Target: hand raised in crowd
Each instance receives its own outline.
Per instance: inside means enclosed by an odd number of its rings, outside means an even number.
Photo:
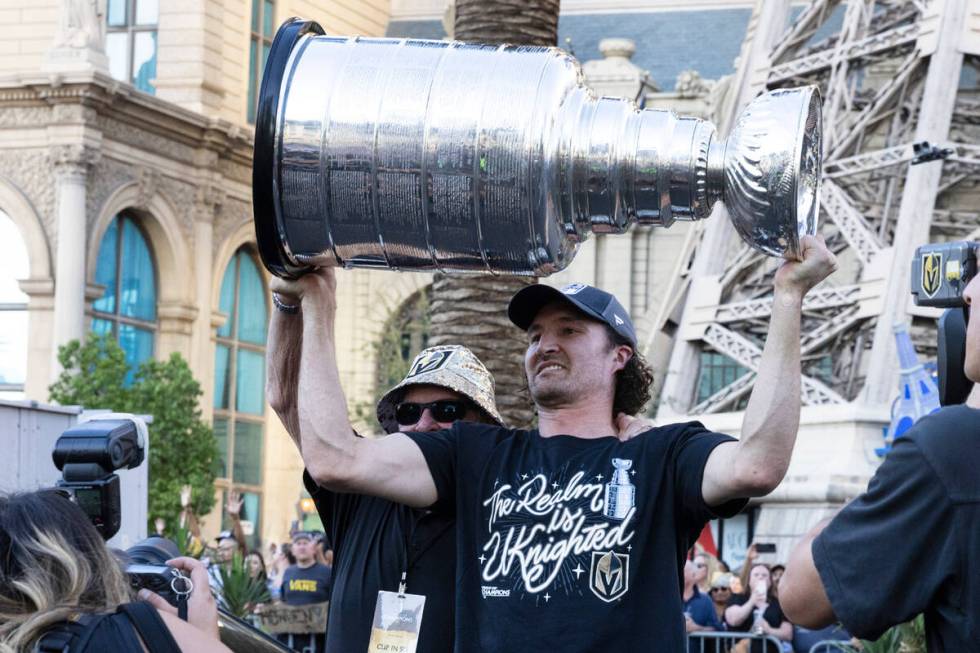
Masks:
[[[180,499],[181,507],[185,508],[189,507],[191,501],[192,495],[192,487],[190,484],[186,484],[181,487],[180,495]]]
[[[639,416],[633,416],[623,413],[619,413],[615,420],[615,424],[617,431],[617,438],[622,441],[626,441],[631,439],[656,427],[656,423],[652,419]]]
[[[776,273],[774,280],[774,285],[777,291],[790,292],[799,297],[803,296],[812,288],[832,274],[838,267],[836,256],[829,250],[822,236],[816,236],[804,235],[800,240],[802,261],[788,260],[782,263]]]
[[[239,519],[244,500],[241,495],[241,493],[235,490],[231,490],[228,494],[225,507],[226,512],[231,518],[236,520]]]
[[[166,564],[179,570],[189,577],[193,586],[187,605],[187,623],[218,640],[219,638],[217,603],[212,596],[206,566],[201,561],[188,557],[179,557],[167,561]],[[159,595],[147,589],[142,589],[139,593],[139,599],[147,602],[159,610],[176,616],[178,613],[176,608]]]

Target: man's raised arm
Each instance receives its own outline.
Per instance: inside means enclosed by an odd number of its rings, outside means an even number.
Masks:
[[[267,348],[267,364],[266,397],[271,407],[275,411],[291,438],[302,453],[296,397],[298,393],[299,367],[302,349],[303,313],[288,314],[277,308],[273,310],[269,325]],[[273,288],[281,287],[276,278],[273,282]]]
[[[705,466],[702,488],[703,498],[708,505],[719,505],[730,499],[769,494],[781,482],[788,468],[799,426],[801,373],[801,319],[803,298],[807,292],[833,272],[837,266],[836,259],[820,237],[804,236],[801,240],[803,260],[784,262],[775,275],[771,319],[757,376],[745,413],[739,442],[721,444],[713,450]]]
[[[333,269],[325,268],[292,281],[273,278],[271,287],[283,304],[302,307],[301,350],[296,371],[295,420],[301,451],[306,468],[316,483],[331,490],[368,494],[417,507],[427,507],[436,502],[436,487],[420,448],[406,436],[399,433],[379,438],[359,438],[355,436],[349,419],[346,400],[340,382],[334,337],[336,306],[336,283]],[[292,420],[287,399],[273,406],[290,429]],[[278,385],[273,383],[270,370],[270,402],[276,392],[285,391],[288,395],[289,381],[286,377]],[[274,366],[288,376],[290,365],[270,355],[270,369]],[[282,321],[300,316],[284,314],[276,317]],[[270,343],[270,352],[276,351],[276,343]],[[270,328],[270,336],[278,331]]]

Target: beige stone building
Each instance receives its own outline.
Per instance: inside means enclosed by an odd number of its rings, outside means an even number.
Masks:
[[[245,493],[245,518],[261,541],[281,541],[299,514],[301,459],[263,398],[265,325],[270,307],[266,274],[255,252],[251,213],[251,147],[255,100],[264,57],[278,24],[292,15],[318,20],[330,34],[409,36],[420,24],[429,38],[445,38],[445,3],[372,0],[212,0],[205,2],[141,0],[41,0],[28,8],[12,0],[0,2],[0,396],[46,401],[48,385],[57,374],[56,347],[91,331],[114,333],[132,362],[182,353],[203,387],[202,411],[214,425],[223,453],[216,493],[235,487]],[[430,275],[357,270],[339,273],[338,360],[352,413],[369,419],[383,370],[378,355],[383,332],[396,360],[408,358],[425,342],[411,323],[411,307],[431,280]],[[583,58],[587,81],[601,94],[626,96],[688,114],[709,113],[712,83],[680,68],[658,69],[668,80],[651,77],[647,69],[663,59],[651,47],[661,41],[616,38],[619,19],[602,13],[603,6],[572,2],[565,44]],[[571,267],[547,282],[586,281],[614,291],[633,313],[643,336],[651,335],[665,288],[687,235],[682,223],[665,232],[642,229],[625,236],[595,238],[584,246]],[[726,20],[729,50],[694,65],[716,78],[731,70],[750,11],[748,2],[731,2]],[[647,3],[644,22],[633,20],[634,28],[676,29],[681,3]],[[214,534],[221,526],[217,511],[204,521],[207,534]]]
[[[215,427],[223,453],[216,493],[233,487],[245,493],[244,516],[255,536],[266,542],[285,538],[301,494],[301,459],[264,400],[264,345],[269,303],[266,275],[255,253],[251,203],[252,120],[262,65],[277,26],[294,14],[319,21],[332,34],[383,35],[390,15],[387,0],[41,0],[30,3],[2,0],[0,4],[0,392],[6,398],[47,399],[47,387],[56,374],[56,347],[93,330],[115,334],[131,362],[178,352],[186,358],[205,391],[201,406]],[[353,276],[342,283],[345,298],[361,290]],[[205,523],[209,535],[221,527],[215,513]]]
[[[246,493],[245,516],[262,542],[281,541],[297,516],[302,462],[263,398],[265,329],[269,310],[268,279],[255,253],[251,211],[252,119],[264,55],[279,23],[293,15],[319,20],[328,33],[446,38],[446,0],[97,0],[40,0],[27,9],[12,0],[0,2],[0,396],[46,400],[58,345],[93,330],[114,333],[133,361],[181,352],[205,391],[201,407],[214,425],[224,453],[216,493],[234,487]],[[586,82],[599,93],[633,98],[646,105],[725,122],[738,55],[752,52],[746,33],[759,30],[753,0],[564,0],[559,41],[582,61]],[[338,272],[338,359],[349,406],[365,431],[373,430],[372,403],[386,375],[410,358],[426,339],[419,309],[430,275],[359,270]],[[680,222],[669,229],[638,228],[628,234],[590,239],[568,269],[545,282],[587,281],[615,293],[634,316],[643,347],[659,371],[669,370],[672,338],[665,325],[682,325],[683,302],[668,302],[690,278],[682,268],[700,242],[698,229]],[[850,448],[832,447],[833,438],[813,437],[799,443],[796,460],[835,468],[850,492],[864,481],[873,462],[857,439]],[[695,403],[711,398],[745,371],[718,350],[705,349],[687,371]],[[757,525],[758,507],[713,529],[726,558],[735,564]],[[870,432],[881,427],[882,411],[851,405],[846,420]],[[792,493],[770,498],[785,503],[810,502],[827,488],[794,481]],[[736,409],[704,417],[716,429],[737,431],[742,417]],[[820,407],[811,412],[823,435],[839,421],[839,409]],[[217,512],[205,522],[209,535],[221,528]]]

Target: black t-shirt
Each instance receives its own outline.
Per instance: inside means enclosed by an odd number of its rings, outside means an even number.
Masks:
[[[456,551],[454,520],[445,516],[412,508],[375,497],[333,492],[317,486],[308,474],[304,474],[304,482],[314,501],[324,526],[327,541],[334,552],[333,591],[328,617],[327,650],[331,653],[362,652],[368,649],[374,612],[379,591],[397,591],[402,572],[407,568],[407,592],[426,596],[417,653],[446,653],[452,650]]]
[[[783,622],[787,620],[776,598],[770,597],[766,608],[762,616],[771,628],[778,628]],[[760,640],[753,640],[750,647],[750,653],[780,653],[780,649],[773,643]],[[738,624],[728,624],[728,630],[738,632],[749,632],[754,624],[754,611],[748,615],[744,621]],[[737,606],[744,605],[749,599],[748,594],[736,594],[731,596],[728,602],[727,606]]]
[[[283,575],[281,590],[282,601],[288,605],[302,606],[329,600],[331,595],[332,568],[320,563],[316,563],[304,569],[295,564],[287,568]],[[290,648],[301,653],[324,653],[326,646],[325,634],[307,634],[278,634],[277,639]]]
[[[846,506],[812,544],[813,559],[835,613],[851,634],[874,640],[889,627],[925,611],[928,651],[980,652],[980,410],[954,405],[924,418],[898,439],[870,482],[867,491]]]
[[[422,450],[438,490],[434,511],[457,516],[456,652],[531,651],[589,652],[602,650],[641,651],[654,643],[661,650],[684,650],[685,634],[681,597],[684,555],[714,512],[703,502],[701,488],[704,466],[710,452],[730,437],[706,431],[699,423],[677,424],[651,430],[624,443],[613,437],[586,439],[564,435],[542,438],[537,431],[516,431],[483,424],[455,423],[450,431],[407,434]],[[732,515],[745,504],[736,500],[718,509],[718,514]]]
[[[330,567],[317,562],[310,566],[305,568],[295,565],[288,567],[284,573],[281,589],[282,601],[288,605],[306,605],[324,602],[330,599],[332,571]]]

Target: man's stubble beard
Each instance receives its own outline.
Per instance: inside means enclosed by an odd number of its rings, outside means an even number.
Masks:
[[[581,394],[581,390],[570,379],[566,378],[559,381],[529,382],[529,391],[532,399],[537,407],[542,408],[554,409],[574,404]]]

